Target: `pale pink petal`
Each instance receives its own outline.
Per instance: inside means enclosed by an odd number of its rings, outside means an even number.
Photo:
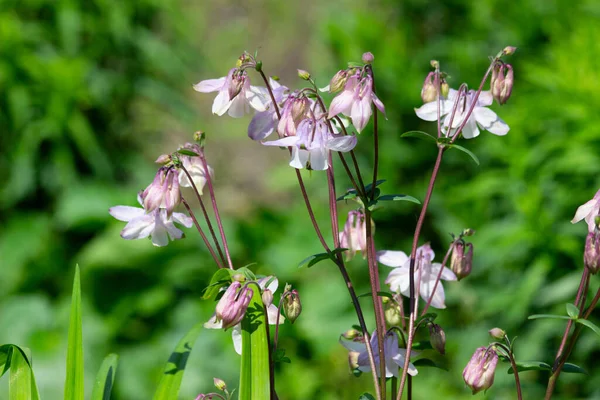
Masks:
[[[254,109],[259,112],[266,111],[268,106],[271,102],[270,96],[266,88],[262,87],[250,86],[250,88],[246,89],[245,94],[248,104]]]
[[[354,97],[353,91],[345,90],[333,99],[330,105],[328,116],[329,119],[340,113],[344,114],[349,115],[353,103]]]
[[[277,324],[277,320],[280,324],[284,323],[285,319],[285,317],[279,313],[279,319],[277,319],[278,313],[278,307],[273,304],[272,304],[267,307],[267,315],[269,324],[273,325]]]
[[[351,115],[352,122],[356,129],[360,133],[369,121],[371,116],[372,112],[369,99],[365,96],[362,100],[353,102],[351,110]]]
[[[256,140],[263,140],[270,135],[274,131],[276,122],[275,118],[275,113],[272,111],[257,112],[252,119],[248,127],[248,135],[251,139]]]
[[[249,110],[248,105],[244,97],[242,92],[235,97],[231,100],[228,111],[228,115],[234,118],[240,118],[244,116]]]
[[[394,356],[394,360],[399,367],[403,368],[406,357],[406,350],[404,349],[398,349],[398,354]],[[413,363],[409,363],[408,374],[412,376],[415,376],[419,373]],[[416,352],[412,351],[411,352],[411,356],[416,356]]]
[[[490,106],[493,102],[493,97],[491,93],[491,91],[482,91],[479,96],[478,99],[478,105],[483,106]]]
[[[324,170],[328,169],[327,150],[322,147],[314,148],[309,151],[310,166],[312,170]]]
[[[434,293],[431,302],[431,306],[435,308],[442,309],[446,308],[444,301],[445,301],[445,295],[443,287],[439,282]],[[435,282],[434,278],[433,280],[428,280],[422,281],[420,288],[420,293],[422,298],[427,302],[431,296]]]
[[[330,138],[327,142],[326,146],[329,150],[334,151],[343,152],[347,152],[353,149],[357,145],[357,140],[356,136],[352,135],[347,135],[343,136],[334,136]]]
[[[118,220],[127,222],[133,220],[131,219],[137,218],[142,216],[146,213],[143,208],[127,206],[115,206],[110,208],[109,207],[109,212],[112,216]]]
[[[272,141],[264,142],[261,144],[268,146],[272,146],[285,147],[294,146],[298,143],[299,139],[297,136],[288,136],[290,137],[286,137],[276,140]]]
[[[473,112],[478,124],[484,129],[494,134],[502,136],[507,134],[510,128],[503,120],[499,118],[495,112],[487,108],[483,107],[476,107]]]
[[[385,107],[384,105],[378,97],[373,92],[373,103],[381,113],[383,113],[384,116],[386,116]]]
[[[479,136],[480,132],[476,123],[475,118],[470,118],[469,121],[465,125],[462,131],[462,134],[465,139],[470,139]]]
[[[192,218],[182,213],[180,213],[175,212],[172,216],[173,220],[178,223],[188,228],[192,227],[193,223],[193,222]]]
[[[217,321],[216,313],[212,315],[212,316],[207,322],[203,324],[204,328],[211,329],[221,329],[222,327],[222,321]]]
[[[227,90],[221,90],[217,95],[214,100],[212,108],[212,113],[221,116],[227,111],[230,105],[229,95]]]
[[[140,239],[148,237],[154,228],[154,215],[152,214],[141,216],[130,221],[124,228],[121,232],[121,237],[128,240],[136,239]]]
[[[379,262],[387,266],[392,267],[400,267],[404,265],[409,258],[403,251],[397,251],[384,250],[376,252],[376,257]]]
[[[365,352],[366,350],[366,346],[364,342],[365,341],[361,341],[347,340],[343,338],[339,338],[339,343],[347,349],[347,350],[359,353]]]
[[[222,77],[223,78],[204,80],[194,85],[193,84],[193,89],[199,92],[206,93],[218,91],[222,88],[225,82],[226,78]]]
[[[242,335],[241,324],[238,324],[233,327],[232,332],[232,339],[234,347],[235,352],[240,355],[242,354]]]
[[[600,205],[597,199],[593,198],[595,199],[590,200],[579,207],[578,208],[574,217],[571,221],[572,224],[576,223],[580,221],[586,217],[594,214],[594,211],[598,211],[599,205]]]

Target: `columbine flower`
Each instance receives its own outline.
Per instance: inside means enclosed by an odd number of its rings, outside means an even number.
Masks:
[[[143,201],[143,205],[146,212],[151,212],[158,208],[166,209],[168,217],[172,214],[174,209],[181,201],[181,196],[177,171],[172,166],[164,166],[159,169],[152,183],[142,192],[141,197]]]
[[[589,232],[586,238],[584,254],[584,263],[585,267],[589,269],[592,274],[597,274],[600,269],[600,232],[596,231],[594,232]]]
[[[364,212],[361,210],[353,210],[348,213],[347,219],[343,231],[339,233],[340,241],[340,247],[348,249],[346,252],[346,261],[348,261],[354,257],[358,251],[363,253],[363,257],[366,256],[366,249],[367,245],[366,240],[366,225]]]
[[[498,356],[492,348],[479,347],[473,355],[463,372],[463,378],[465,382],[471,389],[474,394],[491,387],[494,381],[494,373],[498,360]]]
[[[121,232],[121,237],[128,240],[151,237],[153,245],[158,246],[166,246],[170,240],[181,239],[184,235],[182,231],[175,227],[174,221],[186,227],[191,227],[193,223],[192,219],[184,214],[175,212],[168,218],[166,209],[158,208],[148,214],[143,208],[124,206],[115,206],[109,209],[109,213],[118,220],[128,222],[124,229]],[[138,202],[142,205],[142,199],[138,194]]]
[[[220,116],[227,112],[231,117],[238,118],[249,112],[249,106],[260,112],[266,110],[268,94],[264,88],[256,87],[250,85],[250,79],[247,75],[247,72],[234,67],[229,72],[227,76],[222,78],[205,80],[198,83],[193,86],[194,90],[204,93],[214,92],[218,93],[213,103],[212,112]]]
[[[579,207],[578,208],[574,217],[571,221],[573,224],[585,219],[588,226],[588,230],[590,233],[596,231],[596,223],[595,219],[600,213],[600,190],[598,190],[592,199],[587,202]]]
[[[469,275],[472,269],[473,247],[472,243],[465,243],[463,239],[458,239],[453,245],[451,259],[450,263],[451,269],[455,274],[459,280]]]
[[[434,257],[434,253],[429,244],[425,244],[417,249],[417,253],[415,263],[415,274],[414,281],[416,286],[420,283],[419,292],[424,301],[428,301],[431,297],[431,306],[438,309],[445,308],[445,295],[441,280],[432,296],[434,286],[441,268],[443,268],[440,279],[451,281],[457,280],[456,275],[449,269],[443,266],[439,263],[432,263]],[[387,278],[385,283],[389,285],[391,290],[397,293],[401,293],[408,297],[410,294],[410,279],[409,275],[410,265],[410,259],[403,251],[391,251],[386,250],[377,252],[377,258],[380,263],[394,268]]]
[[[398,337],[394,330],[389,330],[384,337],[384,352],[386,371],[386,377],[398,377],[398,367],[403,368],[406,356],[406,349],[400,349],[398,343]],[[350,358],[355,364],[351,366],[363,372],[367,372],[371,371],[368,355],[363,337],[361,336],[349,341],[340,338],[340,342],[350,353]],[[377,369],[377,375],[380,376],[379,365],[379,354],[377,334],[376,329],[372,334],[370,342]],[[408,375],[415,376],[419,373],[413,363],[409,363]],[[412,357],[417,355],[416,351],[411,351]]]
[[[348,78],[344,86],[344,90],[332,100],[329,111],[328,118],[331,118],[340,113],[350,117],[355,128],[360,133],[369,121],[372,113],[371,102],[385,115],[385,107],[373,91],[373,81],[371,76],[367,74],[362,78],[358,72],[356,74]]]
[[[312,102],[304,95],[297,92],[295,92],[288,96],[283,105],[281,113],[281,118],[277,126],[277,131],[280,137],[292,136],[296,135],[297,128],[301,121],[307,117],[307,113]]]
[[[488,91],[482,91],[477,100],[474,108],[469,118],[462,131],[463,137],[467,139],[473,138],[478,136],[480,132],[479,128],[486,130],[497,135],[505,135],[509,132],[509,127],[503,120],[499,118],[495,112],[485,107],[492,105],[493,99],[492,94]],[[447,100],[440,100],[440,117],[445,116],[443,120],[443,133],[447,136],[454,136],[456,130],[463,122],[475,98],[476,92],[472,90],[465,94],[458,96],[458,91],[450,89]],[[422,119],[428,121],[436,121],[438,116],[437,108],[438,104],[437,100],[425,104],[419,108],[415,109],[417,116]],[[457,104],[457,108],[453,118],[451,127],[449,126],[455,102]]]
[[[247,286],[241,287],[241,282],[234,281],[227,289],[217,304],[215,311],[215,321],[221,323],[221,327],[225,330],[240,323],[244,316],[253,295],[253,290]]]
[[[492,72],[492,76],[490,86],[490,91],[494,99],[501,105],[505,104],[511,96],[514,79],[514,74],[512,66],[509,64],[501,63],[495,65]]]
[[[355,147],[357,141],[355,135],[339,135],[330,133],[329,129],[326,122],[322,117],[316,120],[310,119],[305,119],[299,124],[296,132],[296,136],[289,136],[274,141],[264,142],[263,144],[269,146],[287,146],[291,147],[292,155],[289,165],[298,169],[306,168],[314,170],[325,170],[329,167],[328,160],[328,151],[336,151],[347,152],[351,150]]]
[[[254,140],[263,140],[273,133],[278,124],[278,119],[276,111],[270,96],[268,96],[266,110],[267,111],[257,112],[252,119],[248,127],[248,136]],[[289,89],[271,78],[270,79],[270,84],[272,92],[278,107],[280,107],[288,97]]]
[[[284,323],[285,317],[278,312],[278,307],[271,303],[270,305],[266,306],[267,316],[269,324],[276,325],[278,320],[280,324]],[[278,287],[278,280],[274,275],[256,280],[262,290],[268,290],[274,293]],[[242,336],[241,324],[238,323],[232,327],[232,338],[235,351],[241,355],[242,351]],[[219,329],[224,328],[223,321],[218,319],[216,311],[211,318],[203,326],[208,329]]]
[[[207,176],[204,161],[200,158],[204,156],[203,151],[198,144],[193,144],[187,143],[179,149],[183,149],[195,152],[199,156],[194,156],[180,155],[179,157],[183,165],[190,175],[195,186],[199,193],[202,194],[205,185],[207,181]],[[183,187],[192,187],[186,174],[182,168],[179,172],[179,185]],[[207,165],[209,174],[212,180],[214,173],[212,168]]]

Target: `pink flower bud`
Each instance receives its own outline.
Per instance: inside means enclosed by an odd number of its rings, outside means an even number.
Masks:
[[[178,175],[175,169],[170,167],[161,167],[155,176],[154,181],[142,192],[143,206],[147,213],[153,211],[157,208],[165,208],[167,211],[167,215],[171,215],[174,209],[181,201],[181,195],[179,185]]]
[[[233,282],[228,288],[216,306],[216,316],[217,320],[221,320],[223,329],[227,329],[238,324],[243,318],[254,292],[248,286],[240,289],[241,285],[239,282]]]
[[[493,338],[500,340],[504,339],[505,335],[506,335],[505,331],[497,327],[490,330],[489,331],[490,336]]]
[[[472,269],[473,247],[472,243],[465,243],[461,238],[454,243],[450,264],[451,269],[459,280],[469,275]]]
[[[223,391],[227,389],[226,383],[221,379],[215,377],[213,380],[215,386],[218,390]]]
[[[261,297],[262,297],[262,301],[265,307],[269,307],[273,302],[273,294],[270,289],[265,289],[262,294]]]
[[[513,67],[509,64],[498,64],[493,67],[490,90],[491,88],[492,97],[501,105],[505,104],[510,97],[512,90],[514,77],[513,72]]]
[[[597,274],[600,269],[600,232],[594,231],[587,234],[584,255],[584,263],[585,267],[589,269],[592,274]]]
[[[436,100],[437,96],[437,89],[435,85],[435,72],[430,72],[425,79],[421,92],[421,97],[424,103],[428,103]]]
[[[471,389],[474,394],[491,387],[493,383],[495,370],[498,360],[498,355],[492,348],[488,349],[485,347],[479,347],[473,355],[463,372],[463,378],[465,382]]]
[[[363,63],[367,64],[371,64],[374,60],[374,57],[372,53],[370,52],[366,52],[362,55],[362,59]]]
[[[517,48],[513,46],[508,46],[503,49],[503,54],[506,55],[513,55]]]
[[[163,154],[156,159],[155,163],[162,165],[165,165],[170,163],[171,161],[171,155],[169,154]]]
[[[363,253],[361,254],[366,255],[366,249],[367,245],[366,240],[366,225],[364,211],[362,210],[351,210],[348,214],[347,220],[341,233],[340,231],[340,247],[348,249],[345,253],[346,262],[354,257],[358,251]]]
[[[430,335],[430,342],[433,348],[441,354],[444,355],[445,353],[445,346],[446,340],[445,333],[439,325],[433,323],[428,326]]]
[[[246,75],[242,72],[237,70],[232,74],[228,87],[229,100],[234,99],[241,91],[244,85],[246,79]]]
[[[337,92],[343,89],[348,79],[349,74],[347,70],[339,70],[334,76],[331,80],[329,86],[329,91],[333,93],[333,92]]]
[[[309,72],[301,69],[298,69],[297,71],[300,78],[304,80],[309,80],[311,76]]]
[[[283,302],[283,308],[287,318],[289,319],[291,323],[294,323],[301,313],[302,309],[302,304],[301,306],[300,298],[298,292],[294,289],[288,295],[284,297]]]

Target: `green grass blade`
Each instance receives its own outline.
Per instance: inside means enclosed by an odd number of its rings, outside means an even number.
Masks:
[[[92,394],[91,400],[110,400],[110,396],[114,382],[118,361],[118,356],[115,354],[108,354],[103,361],[96,377]]]
[[[164,371],[154,396],[152,400],[177,400],[180,387],[186,365],[194,343],[200,332],[203,327],[203,323],[198,323],[180,340],[175,349],[171,354],[164,369]]]
[[[239,400],[243,400],[270,399],[270,369],[268,331],[268,326],[260,292],[257,287],[253,287],[253,296],[242,323],[242,350],[239,393]]]
[[[79,266],[76,265],[72,296],[68,337],[68,343],[66,369],[66,378],[64,396],[64,400],[84,400],[84,379],[83,356],[82,324],[81,311],[81,298],[80,275]]]
[[[28,360],[24,351],[17,346],[13,345],[10,345],[11,347],[7,355],[7,363],[10,367],[9,390],[9,400],[39,400],[39,396],[31,365]]]

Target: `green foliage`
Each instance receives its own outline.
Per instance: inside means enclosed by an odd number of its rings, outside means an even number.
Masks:
[[[64,396],[65,400],[84,400],[84,367],[83,348],[82,325],[81,294],[80,271],[77,264],[75,271],[72,293],[70,316],[68,335],[68,343],[66,363],[66,378]]]
[[[9,393],[8,400],[39,400],[39,396],[34,374],[32,368],[31,361],[31,357],[26,354],[25,350],[15,345],[8,344],[0,346],[0,366],[1,370],[0,377],[10,370],[9,384],[8,389]]]
[[[115,379],[118,360],[118,356],[115,354],[109,354],[103,361],[95,379],[91,400],[110,400],[111,393]]]

